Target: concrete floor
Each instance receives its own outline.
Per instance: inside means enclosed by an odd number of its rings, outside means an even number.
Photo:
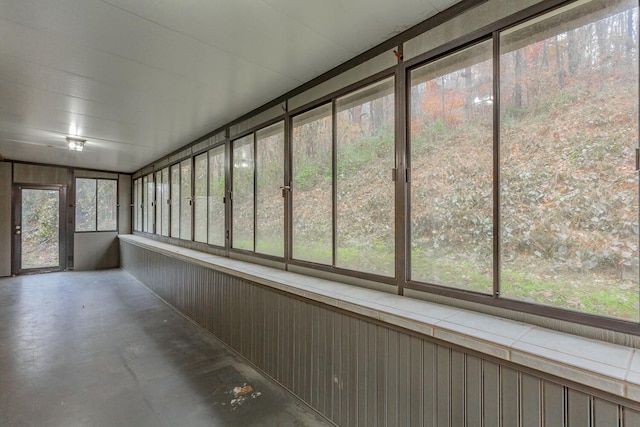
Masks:
[[[99,272],[65,272],[0,279],[0,426],[313,426],[332,425],[273,382],[260,374],[224,346],[212,335],[191,323],[166,305],[133,277],[119,269]],[[246,384],[254,389],[241,400],[234,400],[233,388]]]

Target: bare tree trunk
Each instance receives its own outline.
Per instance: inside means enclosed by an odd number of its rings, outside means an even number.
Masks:
[[[473,92],[472,94],[473,84],[472,78],[473,76],[471,67],[466,67],[463,73],[463,76],[465,84],[465,117],[468,121],[471,116],[473,105]]]
[[[516,109],[522,109],[522,92],[521,77],[522,71],[521,69],[522,65],[521,54],[522,56],[521,50],[516,50],[515,55],[515,74],[514,97],[514,105]]]
[[[629,63],[633,63],[634,59],[634,48],[635,44],[634,39],[633,10],[627,11],[626,41],[626,58]]]
[[[580,59],[577,47],[575,30],[570,30],[567,34],[567,44],[568,62],[569,76],[573,76],[576,74],[579,64],[579,59]]]
[[[560,50],[560,44],[558,40],[558,35],[555,38],[556,62],[557,75],[560,88],[563,89],[565,85],[565,74],[563,62],[563,56]]]

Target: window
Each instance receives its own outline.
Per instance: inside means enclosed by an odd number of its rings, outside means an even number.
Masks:
[[[75,231],[80,232],[111,231],[117,231],[117,180],[108,179],[76,178],[76,204]]]
[[[176,164],[170,167],[170,176],[171,182],[170,186],[171,196],[170,224],[171,230],[171,237],[180,238],[180,168],[180,164]]]
[[[233,142],[233,199],[232,203],[233,215],[233,238],[232,247],[280,257],[284,256],[284,201],[282,191],[284,179],[284,122],[279,122]]]
[[[204,153],[195,157],[195,171],[194,192],[195,196],[194,217],[194,240],[200,242],[207,242],[208,238],[207,192],[208,168],[208,153]]]
[[[155,174],[155,201],[156,199],[155,208],[155,213],[156,223],[155,234],[162,234],[162,225],[161,221],[163,204],[161,202],[163,198],[162,189],[162,171],[156,171]]]
[[[137,231],[143,231],[143,208],[144,210],[143,203],[143,185],[142,178],[136,179],[136,184],[137,182],[135,195],[136,201],[135,211],[136,213]]]
[[[156,223],[155,233],[165,236],[169,236],[169,183],[168,168],[163,169],[155,172],[155,187],[156,191],[155,198],[155,225]]]
[[[233,222],[232,227],[233,234],[232,247],[234,248],[253,251],[254,247],[254,135],[252,134],[233,142],[233,146],[232,205],[233,210],[232,217]]]
[[[117,230],[117,181],[115,180],[97,179],[97,201],[98,205],[97,212],[97,231],[108,231]]]
[[[292,124],[292,257],[295,259],[331,265],[333,261],[333,240],[332,151],[332,104],[327,104],[293,118]]]
[[[501,269],[500,284],[503,297],[618,318],[638,321],[638,182],[635,163],[638,123],[638,9],[636,1],[615,2],[617,7],[607,7],[609,2],[578,2],[501,33],[500,38],[501,125],[500,132]]]
[[[169,185],[169,168],[164,168],[161,172],[161,191],[162,197],[156,202],[161,205],[161,213],[160,220],[161,234],[164,236],[169,236],[170,232],[169,227],[170,196]]]
[[[76,226],[76,231],[96,231],[97,223],[97,190],[96,179],[92,179],[76,178],[76,218],[75,222]]]
[[[256,132],[256,214],[255,248],[256,252],[280,257],[284,256],[284,200],[282,192],[282,188],[284,181],[284,123],[280,122]]]
[[[293,112],[289,124],[281,120],[156,173],[156,200],[170,201],[170,219],[164,203],[154,211],[159,233],[212,245],[231,248],[276,257],[292,257],[291,261],[366,279],[477,301],[490,296],[497,306],[524,310],[589,323],[587,313],[601,317],[596,323],[627,331],[627,321],[640,322],[639,188],[636,153],[639,127],[638,2],[627,0],[586,0],[567,3],[525,21],[521,13],[512,16],[503,30],[489,31],[463,43],[413,66],[355,90],[343,90]],[[154,215],[148,204],[154,193],[147,193],[153,174],[134,181],[135,230],[153,228]],[[396,112],[395,86],[406,88],[407,102],[402,111]],[[90,209],[78,213],[78,228],[94,222]],[[406,117],[406,137],[396,141],[396,124]],[[86,183],[85,193],[89,200],[100,192],[98,183]],[[290,180],[290,216],[285,208],[286,180]],[[290,229],[290,249],[284,236]]]
[[[135,179],[133,182],[133,207],[132,211],[133,221],[133,231],[140,231],[138,212],[139,206],[138,190],[139,186],[139,179]]]
[[[155,221],[154,223],[155,215],[154,209],[155,203],[155,191],[154,178],[152,173],[143,177],[143,185],[145,193],[144,196],[144,210],[145,214],[144,231],[148,233],[153,233],[154,231]]]
[[[192,159],[190,158],[180,163],[180,216],[179,220],[180,224],[180,238],[186,240],[191,240],[192,236]]]
[[[466,289],[489,294],[493,293],[493,99],[492,42],[488,41],[411,71],[410,110],[410,159],[411,177],[410,186],[411,208],[410,222],[411,230],[411,280]]]
[[[225,146],[219,146],[209,151],[209,184],[208,207],[209,226],[208,233],[208,243],[214,245],[221,246],[225,246],[225,150]]]
[[[335,262],[337,267],[388,276],[395,276],[394,184],[390,173],[395,166],[395,136],[394,79],[390,78],[350,94],[336,100],[337,126],[335,185],[336,189],[336,245]]]

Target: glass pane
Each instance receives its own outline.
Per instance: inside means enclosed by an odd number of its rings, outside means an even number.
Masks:
[[[501,296],[606,316],[638,321],[638,184],[634,151],[637,145],[638,113],[638,10],[636,1],[613,2],[579,2],[503,33],[501,37],[501,232],[502,246]]]
[[[146,215],[144,227],[145,232],[152,233],[154,232],[154,217],[155,188],[153,178],[153,174],[150,174],[146,176],[145,175],[144,179],[146,191],[145,198],[145,209]]]
[[[281,122],[256,132],[256,157],[256,252],[277,256],[284,256],[284,201],[281,188],[284,182],[284,123]]]
[[[143,183],[141,177],[138,181],[137,195],[138,201],[137,207],[136,207],[138,223],[138,231],[143,231]]]
[[[392,77],[337,100],[337,175],[336,182],[337,196],[336,205],[337,213],[336,234],[337,242],[336,265],[344,268],[389,276],[394,276],[395,254],[394,227],[394,185],[391,172],[395,165],[394,157],[394,81]]]
[[[292,257],[296,259],[332,265],[332,126],[331,103],[298,116],[293,119],[292,148]]]
[[[208,164],[207,153],[203,153],[195,158],[195,173],[194,192],[195,196],[194,217],[194,240],[197,241],[206,243],[208,238],[207,225],[208,218],[207,211],[207,186]]]
[[[209,230],[208,243],[220,246],[225,246],[225,206],[224,202],[225,192],[225,146],[219,146],[209,151],[209,196],[208,200],[209,206]]]
[[[59,267],[59,190],[36,190],[22,189],[21,218],[21,269],[52,267]],[[95,180],[86,180],[91,181],[95,184]],[[95,202],[93,205],[95,210]]]
[[[192,163],[191,158],[180,162],[180,172],[181,176],[180,183],[181,188],[180,209],[180,238],[186,240],[191,240],[192,214]]]
[[[171,214],[170,218],[171,226],[171,237],[180,238],[180,165],[176,164],[171,167]]]
[[[419,68],[411,72],[410,112],[411,182],[411,279],[429,283],[465,289],[489,294],[493,293],[493,160],[493,99],[492,42],[486,42]]]
[[[76,205],[75,214],[76,231],[96,231],[96,180],[92,179],[76,178]]]
[[[113,231],[117,230],[117,181],[113,180],[97,179],[97,186],[98,201],[97,206],[97,231]]]
[[[133,183],[133,230],[138,231],[139,231],[138,220],[138,203],[139,205],[138,197],[138,193],[139,181],[137,178]]]
[[[254,222],[254,135],[249,135],[233,142],[233,169],[232,182],[233,186],[232,213],[232,224],[233,236],[232,247],[240,249],[253,250]]]
[[[158,171],[155,173],[156,191],[155,199],[156,201],[155,207],[156,227],[155,234],[162,234],[163,230],[162,215],[164,206],[163,201],[163,188],[162,171]]]
[[[161,234],[164,236],[169,236],[170,232],[169,227],[169,210],[170,206],[169,204],[170,200],[169,183],[169,169],[165,167],[162,171],[162,198],[157,201],[162,204],[161,213]]]

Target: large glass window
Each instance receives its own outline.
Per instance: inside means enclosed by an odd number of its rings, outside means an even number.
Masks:
[[[161,169],[155,173],[155,181],[156,194],[155,211],[156,233],[165,236],[169,236],[169,184],[168,180],[169,180],[168,168]]]
[[[162,204],[160,220],[161,226],[161,234],[164,236],[169,236],[170,233],[169,226],[170,194],[169,187],[169,168],[164,168],[161,172],[161,176],[162,198],[157,201]]]
[[[208,220],[207,209],[207,196],[208,162],[207,153],[203,153],[195,157],[195,172],[194,193],[195,197],[194,216],[194,240],[200,242],[207,242],[208,237],[207,224]]]
[[[77,178],[76,181],[76,192],[75,227],[76,231],[96,231],[97,192],[95,179]]]
[[[411,71],[410,111],[411,233],[411,279],[420,281],[488,293],[493,293],[493,183],[493,97],[492,44],[488,41]]]
[[[252,134],[233,142],[233,164],[232,195],[232,207],[233,211],[232,216],[233,221],[232,228],[233,235],[232,242],[232,247],[237,249],[254,250],[254,135]]]
[[[143,179],[145,195],[144,196],[144,208],[145,214],[144,231],[148,233],[154,233],[155,218],[155,214],[154,210],[155,204],[155,190],[154,179],[153,174],[147,174]]]
[[[221,246],[225,246],[225,150],[225,146],[219,146],[209,151],[209,194],[208,203],[209,207],[208,214],[209,218],[208,243],[214,245]]]
[[[180,163],[171,166],[170,171],[170,176],[171,182],[170,186],[171,196],[170,226],[171,230],[171,237],[180,238],[180,202],[181,198],[180,179]]]
[[[117,230],[117,181],[110,179],[97,179],[97,231],[113,231]]]
[[[161,222],[163,205],[162,201],[163,199],[162,174],[163,173],[160,171],[155,172],[155,173],[155,181],[156,185],[155,187],[156,191],[155,198],[156,201],[155,206],[155,211],[156,225],[155,234],[162,234],[162,220]]]
[[[76,204],[75,229],[80,232],[103,231],[113,231],[117,230],[117,181],[109,179],[76,178]]]
[[[143,231],[143,216],[144,212],[143,197],[143,181],[140,177],[137,181],[137,189],[136,193],[137,197],[136,214],[138,227],[137,228],[138,231]]]
[[[256,132],[256,214],[255,252],[277,256],[284,256],[284,200],[281,189],[284,182],[284,123],[280,122]]]
[[[395,114],[394,101],[394,79],[390,78],[336,100],[337,117],[336,172],[336,266],[348,269],[390,276],[394,276],[395,256],[394,221],[394,185],[391,171],[395,167],[394,128]]]
[[[333,263],[332,251],[333,244],[332,235],[333,224],[332,215],[332,105],[328,104],[293,118],[292,141],[292,258],[329,265]]]
[[[180,224],[180,238],[186,240],[191,240],[192,236],[192,159],[190,158],[180,162],[180,216],[179,220]]]
[[[638,7],[635,1],[599,1],[579,2],[504,32],[500,35],[501,126],[500,130],[501,238],[501,296],[607,316],[638,321],[638,182],[634,159],[638,129]]]
[[[139,183],[139,179],[135,179],[133,182],[133,213],[132,211],[133,219],[133,231],[139,231],[139,221],[138,214],[139,204],[138,193]]]

